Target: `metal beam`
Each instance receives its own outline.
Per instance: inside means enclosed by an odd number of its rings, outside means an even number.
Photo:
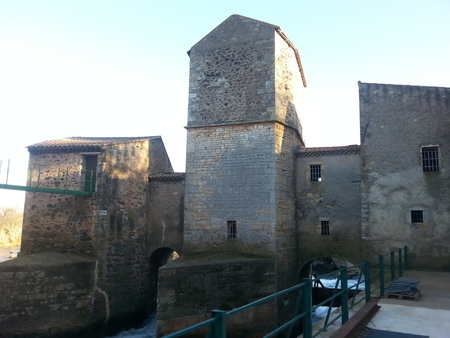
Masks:
[[[37,192],[48,193],[60,194],[75,195],[91,196],[93,192],[83,191],[79,191],[69,190],[59,189],[47,188],[28,186],[13,185],[5,184],[0,184],[0,189],[18,190],[23,191]]]

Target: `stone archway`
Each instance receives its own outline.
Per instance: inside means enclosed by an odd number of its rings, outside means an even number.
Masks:
[[[318,276],[325,274],[335,271],[339,270],[343,266],[352,267],[349,271],[349,278],[354,277],[360,274],[362,272],[357,268],[353,267],[353,263],[341,258],[335,257],[320,257],[311,260],[307,262],[300,268],[299,272],[299,276],[302,280],[304,278],[309,278],[315,272]]]
[[[364,276],[359,268],[355,267],[354,264],[344,259],[335,257],[319,257],[311,260],[305,263],[299,270],[299,277],[303,282],[303,278],[310,278],[314,273],[319,277],[327,275],[325,278],[321,278],[317,284],[313,285],[312,294],[312,302],[314,306],[330,298],[335,292],[334,287],[340,288],[339,270],[344,266],[348,267],[347,273],[349,279],[355,279],[355,283],[360,275],[362,275],[364,281]],[[341,307],[341,300],[340,296],[331,302],[319,307],[313,316],[316,320],[320,320],[322,317],[324,309],[328,307]],[[361,291],[360,287],[358,290],[349,290],[349,297]],[[334,275],[333,272],[337,272]]]
[[[152,312],[156,311],[157,301],[157,297],[158,289],[157,291],[158,281],[158,270],[161,266],[165,265],[168,261],[173,260],[179,257],[178,253],[173,249],[169,247],[162,247],[153,251],[149,258],[149,263],[150,275],[149,277],[151,292],[150,308]]]

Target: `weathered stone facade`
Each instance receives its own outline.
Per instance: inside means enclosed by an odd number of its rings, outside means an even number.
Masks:
[[[159,276],[158,313],[158,336],[177,331],[210,318],[212,309],[230,310],[244,305],[254,300],[275,292],[276,278],[274,261],[269,258],[260,257],[249,254],[241,254],[233,252],[212,251],[185,255],[160,268]],[[274,302],[270,302],[244,312],[230,324],[233,328],[226,335],[232,337],[253,336],[260,336],[276,328],[277,322],[277,314]],[[203,337],[206,332],[196,332],[194,336]]]
[[[148,306],[156,291],[152,284],[149,256],[161,246],[149,240],[149,233],[158,220],[149,216],[149,177],[160,172],[169,173],[173,171],[160,137],[141,138],[73,138],[44,142],[30,146],[30,166],[40,170],[30,170],[30,186],[58,190],[54,193],[44,192],[28,192],[26,196],[21,256],[9,264],[17,265],[16,270],[26,269],[27,261],[43,252],[51,252],[55,256],[68,253],[78,255],[92,261],[87,272],[78,270],[77,265],[67,267],[73,270],[75,275],[90,274],[91,278],[86,278],[83,288],[89,293],[89,306],[77,308],[77,316],[84,319],[70,325],[62,318],[46,332],[50,335],[55,331],[82,329],[89,325],[119,323],[121,319],[128,320],[130,316],[144,317],[157,308],[155,304],[152,309]],[[36,327],[23,324],[35,322],[48,306],[47,302],[42,302],[39,308],[36,303],[33,311],[21,312],[15,319],[20,327],[8,326],[10,332],[33,333]],[[64,298],[65,293],[56,293],[46,287],[48,281],[36,273],[28,276],[29,282],[43,292],[41,298],[51,297]],[[73,195],[69,193],[87,190],[87,182],[95,189],[89,196]],[[5,300],[20,292],[20,284],[14,284]],[[180,202],[176,206],[166,205],[166,213],[176,210],[180,214]],[[52,274],[50,270],[61,268],[47,266],[42,269],[44,275]],[[94,180],[87,180],[91,169],[94,173]],[[11,317],[5,316],[0,322],[9,323]],[[180,219],[170,220],[178,225]],[[74,314],[66,311],[68,318]],[[181,190],[179,200],[184,198]],[[58,284],[58,279],[50,282]],[[12,278],[17,279],[17,272]],[[77,296],[70,297],[75,301]]]
[[[208,318],[212,309],[229,310],[300,282],[312,259],[337,256],[336,261],[357,263],[406,245],[409,249],[411,267],[449,269],[450,217],[449,170],[450,88],[387,85],[360,83],[361,146],[306,148],[298,115],[302,110],[302,96],[306,83],[298,52],[279,27],[234,14],[191,48],[186,173],[174,173],[160,138],[78,138],[44,142],[30,147],[30,165],[40,170],[39,185],[45,188],[59,188],[59,192],[28,192],[26,200],[21,257],[0,266],[0,279],[7,287],[0,294],[0,328],[8,327],[10,333],[51,335],[113,322],[128,315],[143,314],[158,308],[158,334],[166,334]],[[286,314],[291,314],[294,300],[285,299],[248,313],[233,325],[238,333],[262,333],[284,321]],[[57,317],[47,325],[36,324],[44,313],[59,310]],[[95,191],[85,196],[71,195],[64,190],[83,192],[94,182]],[[92,164],[94,158],[95,180],[86,180]],[[36,171],[30,170],[30,185],[37,185]],[[48,254],[48,265],[33,260]],[[424,161],[424,148],[431,152],[433,159]],[[258,324],[250,328],[244,324],[250,318]],[[77,275],[70,281],[69,273]],[[426,161],[431,168],[423,169]]]
[[[302,143],[300,123],[296,111],[301,102],[298,92],[303,88],[304,79],[297,52],[277,26],[238,16],[232,16],[192,47],[189,53],[191,61],[188,126],[184,238],[184,253],[206,250],[237,250],[265,256],[275,257],[282,264],[277,264],[280,279],[284,278],[295,264],[288,253],[297,245],[290,234],[295,229],[294,189],[293,176],[286,173],[293,171],[294,163],[293,150]],[[234,222],[238,236],[230,238],[227,227],[227,222]],[[281,282],[280,288],[291,283]]]
[[[5,337],[34,337],[58,335],[62,333],[74,333],[98,321],[104,322],[105,314],[100,308],[95,306],[95,261],[91,258],[68,253],[46,253],[29,255],[5,262],[0,265],[0,336]]]
[[[341,257],[354,263],[361,262],[362,255],[360,227],[361,193],[361,175],[360,146],[355,146],[311,148],[304,148],[296,151],[296,164],[297,214],[300,266],[304,266],[308,261],[321,257]],[[316,181],[311,175],[311,166],[320,166],[320,177]]]
[[[382,252],[406,245],[410,248],[411,264],[418,268],[450,269],[450,172],[449,168],[450,152],[450,88],[390,85],[359,83],[360,98],[362,178],[362,238],[364,242],[363,249],[369,254]],[[437,170],[423,171],[423,147],[431,147],[437,149],[438,163]],[[415,210],[423,217],[413,222],[412,214]]]

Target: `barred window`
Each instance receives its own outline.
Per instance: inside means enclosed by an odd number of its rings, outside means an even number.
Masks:
[[[321,182],[322,176],[321,165],[310,165],[310,181],[315,182]]]
[[[321,235],[330,235],[330,230],[329,221],[321,221]]]
[[[435,171],[439,171],[439,162],[438,147],[436,146],[431,146],[427,147],[422,147],[422,161],[423,171],[426,172]]]
[[[424,222],[423,211],[424,210],[411,210],[411,222],[414,223],[422,223]]]
[[[226,237],[231,238],[236,238],[237,236],[237,228],[236,221],[227,221],[228,236]]]

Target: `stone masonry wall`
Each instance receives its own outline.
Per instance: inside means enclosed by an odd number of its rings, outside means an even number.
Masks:
[[[73,333],[83,330],[101,320],[104,315],[101,311],[94,311],[95,279],[95,262],[90,259],[72,254],[41,253],[20,257],[0,264],[0,337],[42,337],[53,336],[63,333]]]
[[[256,21],[233,15],[190,49],[190,77],[188,125],[193,126],[252,121],[256,120],[274,119],[275,107],[274,94],[274,38],[275,32],[272,26]]]
[[[105,149],[102,172],[98,180],[97,191],[94,195],[95,205],[92,211],[95,215],[94,230],[98,264],[98,287],[107,299],[107,312],[111,321],[117,321],[130,315],[144,312],[148,310],[148,300],[150,296],[148,259],[150,254],[147,248],[148,227],[147,229],[148,197],[149,141],[115,144]]]
[[[164,145],[162,141],[161,137],[153,137],[150,139],[149,148],[150,159],[149,168],[149,175],[157,174],[163,172],[169,173],[170,172],[174,172],[169,158]]]
[[[231,253],[215,252],[183,256],[160,268],[159,274],[158,315],[158,336],[165,335],[198,323],[211,317],[211,311],[216,309],[226,311],[240,307],[275,292],[275,281],[274,260],[256,257],[251,255],[239,255]],[[248,311],[243,311],[232,317],[227,318],[228,326],[227,337],[260,336],[276,328],[277,319],[276,308],[271,301]],[[200,332],[195,332],[192,336],[201,337]]]
[[[411,266],[418,268],[448,269],[450,260],[450,222],[450,182],[450,139],[448,131],[450,124],[450,88],[389,85],[360,83],[361,127],[362,187],[362,232],[365,250],[373,254],[394,250],[405,245],[409,248]],[[439,150],[439,171],[424,172],[422,168],[421,147],[431,145],[437,146]],[[422,210],[424,220],[420,223],[413,223],[411,219],[411,210]]]
[[[302,137],[302,128],[299,116],[301,114],[304,100],[304,87],[302,75],[299,69],[299,64],[292,46],[285,41],[279,34],[275,34],[274,65],[275,112],[274,112],[276,120],[283,122],[297,130],[301,142],[304,143]]]
[[[70,252],[88,255],[96,259],[96,272],[94,302],[107,323],[115,323],[148,315],[150,299],[152,292],[149,277],[149,267],[148,228],[147,224],[149,203],[148,196],[148,181],[149,169],[171,172],[172,168],[166,154],[156,140],[151,148],[148,139],[130,142],[116,143],[104,146],[97,159],[97,168],[96,189],[92,196],[74,196],[62,194],[27,193],[25,209],[23,241],[23,255],[33,256],[36,252]],[[73,179],[69,189],[76,189],[83,185],[80,181],[83,156],[77,153],[50,154],[30,155],[30,162],[36,163],[40,162],[53,170],[42,180],[45,182],[53,180],[56,169],[69,167],[69,174]],[[150,153],[155,156],[150,167]]]
[[[262,124],[248,124],[202,129],[190,129],[188,133],[185,204],[184,253],[209,250],[225,249],[267,255],[274,254],[276,242],[275,236],[276,204],[275,179],[274,124],[270,123]],[[237,229],[237,238],[227,238],[227,221],[236,221]]]
[[[273,187],[275,196],[276,219],[275,234],[277,263],[278,289],[279,290],[289,287],[298,282],[298,245],[296,233],[297,233],[297,225],[295,219],[295,197],[295,159],[293,149],[300,145],[300,142],[297,130],[285,126],[280,124],[275,124],[275,151],[276,157],[274,165],[277,173],[275,186]]]
[[[362,261],[360,224],[361,212],[360,193],[361,189],[360,176],[360,153],[353,154],[323,155],[297,157],[296,173],[297,187],[297,216],[299,236],[299,244],[300,266],[314,259],[324,257],[341,257],[356,264]],[[322,177],[320,182],[310,182],[310,165],[321,165]],[[321,221],[329,221],[329,235],[322,235],[321,228]]]
[[[297,230],[295,219],[295,159],[294,152],[296,148],[303,145],[301,130],[302,130],[297,111],[302,105],[303,81],[293,48],[279,34],[275,34],[275,61],[274,65],[275,73],[275,115],[277,120],[283,122],[275,125],[275,136],[274,151],[276,156],[275,167],[276,183],[274,187],[276,196],[275,203],[277,217],[276,222],[276,248],[277,260],[278,290],[291,286],[297,282],[298,261],[297,257],[298,245],[295,234]]]
[[[44,251],[91,253],[94,249],[93,241],[92,214],[93,198],[86,196],[80,196],[32,192],[27,192],[25,201],[21,253],[28,253]],[[31,186],[37,186],[39,180],[39,186],[45,188],[81,191],[85,188],[81,178],[82,174],[83,156],[79,154],[60,154],[50,153],[37,155],[31,154],[29,159]]]
[[[184,210],[184,192],[185,186],[184,179],[166,181],[168,180],[151,180],[149,184],[149,202],[148,225],[148,251],[152,252],[162,247],[168,247],[174,250],[181,255],[183,248],[183,232]]]

